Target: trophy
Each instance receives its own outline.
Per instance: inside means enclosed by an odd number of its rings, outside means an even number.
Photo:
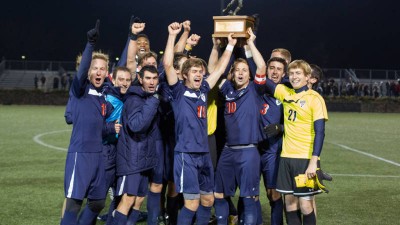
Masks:
[[[249,38],[249,35],[247,34],[247,30],[249,27],[254,28],[254,24],[255,20],[253,17],[249,16],[235,15],[243,6],[243,0],[232,0],[222,12],[224,13],[228,12],[230,14],[227,16],[213,16],[214,22],[214,32],[212,37],[228,37],[229,33],[234,33],[233,37],[238,38]],[[238,1],[238,4],[234,11],[229,9]]]

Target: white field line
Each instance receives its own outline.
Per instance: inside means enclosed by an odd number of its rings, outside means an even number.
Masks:
[[[51,145],[46,143],[39,139],[42,137],[48,135],[59,133],[70,131],[69,132],[72,130],[58,130],[60,131],[55,131],[43,133],[37,135],[33,137],[33,141],[36,142],[36,143],[49,148],[60,151],[67,151],[68,149]]]
[[[344,177],[365,177],[382,178],[400,178],[400,176],[386,175],[379,175],[363,174],[329,174],[335,177],[339,177],[337,176]]]
[[[347,150],[355,152],[372,158],[383,161],[390,164],[400,167],[400,163],[395,162],[390,160],[385,159],[381,157],[376,156],[372,154],[364,152],[360,150],[355,149],[344,145],[330,142],[327,142],[327,143],[335,145]]]

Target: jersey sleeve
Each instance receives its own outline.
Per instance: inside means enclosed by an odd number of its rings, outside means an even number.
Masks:
[[[274,96],[277,99],[282,102],[283,102],[284,98],[291,93],[289,91],[289,88],[286,87],[286,86],[282,84],[278,84],[275,89]]]
[[[319,95],[317,95],[317,96],[314,100],[312,104],[313,106],[313,121],[320,120],[318,119],[323,119],[326,121],[328,121],[328,117],[326,105],[324,99]]]

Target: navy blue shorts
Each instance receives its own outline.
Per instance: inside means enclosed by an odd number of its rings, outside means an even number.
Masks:
[[[189,153],[175,152],[174,163],[174,179],[176,188],[176,192],[180,193],[189,194],[208,194],[213,192],[214,182],[214,170],[212,165],[211,158],[209,153]]]
[[[118,177],[117,182],[117,187],[116,196],[120,196],[124,194],[143,197],[147,195],[149,183],[149,178],[151,174],[151,170],[148,170],[141,172]]]
[[[158,184],[162,184],[163,183],[164,169],[164,148],[163,141],[161,140],[157,140],[156,143],[156,152],[158,160],[157,166],[152,169],[152,173],[150,177],[150,182]]]
[[[281,157],[278,172],[277,186],[276,189],[279,192],[283,194],[292,194],[298,196],[308,196],[320,193],[322,192],[320,190],[312,189],[305,187],[297,188],[296,186],[295,177],[300,174],[304,174],[307,169],[309,163],[309,159],[289,158]],[[319,167],[319,162],[318,165]]]
[[[260,154],[255,146],[251,147],[235,149],[225,146],[221,154],[217,167],[215,178],[215,193],[224,193],[225,196],[234,196],[238,186],[240,189],[240,197],[257,196],[259,195],[260,176]]]
[[[82,200],[85,198],[94,199],[105,199],[107,192],[105,173],[104,158],[102,152],[94,153],[68,152],[67,154],[66,161],[64,183],[65,198],[70,198]]]
[[[280,155],[279,153],[275,153],[267,152],[262,151],[260,156],[261,160],[261,172],[263,177],[265,189],[275,189],[276,187],[277,178],[279,165]]]

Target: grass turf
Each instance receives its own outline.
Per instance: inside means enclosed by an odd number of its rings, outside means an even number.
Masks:
[[[330,119],[326,125],[326,137],[321,159],[322,168],[333,175],[334,182],[326,182],[330,193],[317,195],[318,223],[326,225],[349,224],[397,224],[400,219],[398,211],[400,199],[399,187],[400,183],[400,157],[398,143],[400,135],[400,114],[346,113],[329,113]],[[63,178],[66,152],[60,149],[67,149],[71,131],[71,127],[65,124],[63,116],[64,107],[52,106],[0,106],[0,173],[0,224],[14,225],[36,225],[59,224],[60,212],[63,199]],[[264,191],[260,195],[263,206],[264,224],[269,224],[269,207]],[[34,141],[35,136],[39,142],[47,145],[47,147]],[[362,152],[370,154],[365,156]]]

